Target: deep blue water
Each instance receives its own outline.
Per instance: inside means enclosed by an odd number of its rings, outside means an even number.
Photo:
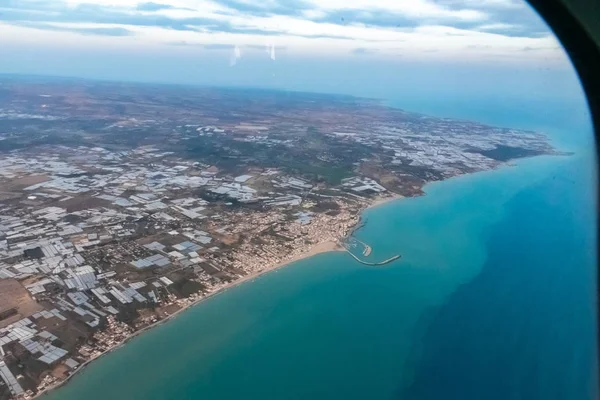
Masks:
[[[475,120],[495,125],[537,130],[548,133],[556,147],[576,153],[540,181],[520,191],[506,203],[503,218],[486,229],[486,261],[476,277],[460,286],[440,307],[431,309],[423,315],[408,364],[403,370],[415,374],[400,385],[394,397],[407,400],[452,399],[597,399],[596,288],[596,225],[598,208],[596,204],[597,177],[595,165],[593,132],[583,92],[577,101],[560,101],[524,96],[514,99],[488,97],[479,102],[467,98],[451,102],[394,100],[391,104],[421,112]]]
[[[487,259],[480,274],[453,293],[444,304],[423,320],[425,334],[419,345],[415,345],[410,369],[414,370],[414,380],[407,389],[400,388],[397,399],[487,399],[491,400],[530,399],[595,399],[595,327],[594,323],[595,263],[593,185],[584,159],[573,159],[554,174],[519,193],[507,203],[505,217],[491,228],[486,245]]]
[[[595,188],[590,121],[583,103],[545,102],[535,98],[522,98],[517,101],[489,97],[480,101],[466,101],[398,99],[389,102],[406,110],[470,119],[501,126],[544,130],[558,147],[576,152],[571,157],[539,157],[515,162],[515,166],[457,178],[426,186],[426,196],[391,203],[364,212],[367,225],[356,234],[373,245],[373,257],[381,258],[400,253],[403,259],[384,268],[369,268],[357,263],[345,253],[331,253],[304,260],[215,297],[134,340],[120,350],[96,362],[64,388],[49,396],[55,400],[148,399],[364,399],[451,400],[520,399],[596,399],[595,363]]]
[[[237,399],[241,398],[300,399],[594,399],[594,246],[592,185],[587,157],[540,157],[522,161],[513,167],[462,177],[427,186],[427,196],[391,203],[365,212],[367,223],[357,234],[374,246],[373,257],[384,257],[400,252],[403,259],[385,268],[364,267],[342,253],[325,254],[302,261],[224,293],[187,312],[175,320],[145,334],[92,365],[64,388],[49,396],[53,399]]]

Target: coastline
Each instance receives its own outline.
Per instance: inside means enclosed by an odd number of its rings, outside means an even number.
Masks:
[[[78,366],[66,379],[48,387],[34,395],[31,399],[41,398],[55,390],[60,388],[81,372],[90,364],[94,361],[120,348],[136,337],[154,328],[175,318],[184,312],[199,304],[217,295],[224,293],[229,289],[233,288],[289,265],[295,262],[320,254],[330,252],[345,252],[344,247],[337,241],[330,240],[311,245],[304,251],[288,259],[275,264],[257,272],[244,276],[239,279],[219,287],[199,298],[192,301],[173,313],[160,320],[132,333],[132,334],[117,344]],[[390,196],[376,198],[358,212],[359,217],[355,225],[347,232],[345,237],[340,240],[351,236],[358,230],[364,226],[363,212],[395,201],[414,197],[407,197],[395,193]],[[503,167],[510,167],[517,166],[510,163],[504,163],[491,170],[477,171],[473,173],[461,174],[442,180],[444,181],[484,172],[497,170]],[[424,191],[415,197],[425,196],[428,192]],[[424,187],[437,182],[428,182]],[[528,158],[536,158],[541,156],[533,156]],[[553,156],[551,153],[544,156]]]
[[[366,210],[375,208],[392,202],[398,200],[404,199],[407,197],[399,194],[393,194],[392,196],[379,198],[374,201],[368,206],[363,210],[361,212]]]
[[[373,209],[380,206],[390,203],[397,200],[402,200],[408,197],[398,194],[394,193],[391,196],[381,197],[372,200],[370,204],[362,208],[358,213],[358,218],[357,222],[347,233],[345,238],[349,238],[353,236],[355,232],[365,226],[366,222],[363,217],[363,213],[367,210]],[[343,250],[343,247],[340,248]]]
[[[248,282],[298,261],[320,254],[330,252],[346,252],[344,248],[339,242],[330,240],[311,245],[304,251],[288,259],[275,264],[257,272],[244,276],[239,279],[219,287],[199,298],[192,301],[173,313],[160,320],[132,333],[132,334],[117,344],[78,366],[67,378],[62,381],[50,386],[34,395],[31,399],[35,399],[40,398],[65,385],[74,377],[84,370],[90,364],[94,361],[120,348],[136,337],[154,328],[175,318],[184,312],[199,304],[215,296],[226,292],[227,290]],[[373,200],[358,212],[359,217],[355,225],[347,232],[345,237],[339,240],[352,236],[357,230],[363,227],[366,223],[363,218],[364,211],[376,208],[385,205],[394,201],[414,197],[408,197],[394,193],[390,196],[380,197]],[[442,180],[445,181],[470,175],[484,172],[493,171],[506,167],[513,167],[519,165],[505,162],[490,170],[477,171],[472,173],[461,174]],[[417,197],[425,196],[428,193],[424,190]],[[423,189],[427,186],[438,181],[426,183],[422,188]],[[541,156],[531,156],[523,159],[536,158]],[[544,154],[543,156],[554,156],[554,154]]]
[[[256,272],[224,285],[189,303],[173,313],[160,320],[132,333],[132,334],[117,344],[79,365],[67,378],[48,387],[34,395],[31,399],[43,398],[45,396],[67,384],[73,378],[83,371],[89,365],[93,362],[112,352],[117,350],[135,338],[152,329],[170,321],[191,308],[202,303],[202,302],[225,292],[230,289],[255,279],[289,265],[295,262],[320,254],[330,252],[342,252],[346,250],[338,243],[333,241],[326,241],[320,243],[314,244],[305,251],[295,256],[288,260],[282,261],[261,271]]]

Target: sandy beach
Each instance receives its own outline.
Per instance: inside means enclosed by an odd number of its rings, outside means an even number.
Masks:
[[[406,198],[404,196],[397,194],[392,195],[394,196],[380,198],[373,201],[371,205],[370,205],[365,209],[371,209],[382,205],[387,204],[393,201]]]
[[[314,256],[323,253],[335,251],[345,251],[341,245],[333,241],[326,241],[312,246],[305,251],[287,260],[283,261],[265,269],[243,277],[233,282],[224,285],[184,306],[180,309],[166,317],[133,333],[133,334],[114,346],[78,366],[69,377],[64,380],[41,391],[31,398],[35,399],[45,395],[52,391],[57,389],[66,384],[79,373],[85,369],[89,364],[105,355],[114,351],[141,334],[173,319],[182,313],[208,299],[246,282],[251,281],[263,275],[300,260]]]
[[[182,308],[158,321],[137,331],[119,343],[78,366],[67,379],[45,389],[34,396],[34,399],[44,395],[66,384],[92,362],[109,353],[116,350],[139,335],[173,319],[182,313],[203,302],[234,287],[253,280],[265,274],[272,272],[295,262],[323,253],[337,251],[347,251],[336,241],[331,240],[312,245],[298,254],[264,269],[245,276],[237,280],[216,288],[212,291],[182,307]],[[389,203],[406,197],[396,194],[392,196],[376,199],[365,209],[369,209]],[[360,228],[362,224],[358,223],[354,229]],[[353,229],[349,235],[352,235]]]

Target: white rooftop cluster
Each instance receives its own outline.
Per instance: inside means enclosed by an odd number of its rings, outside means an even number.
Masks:
[[[185,241],[174,245],[172,247],[176,250],[185,254],[187,254],[198,251],[202,248],[200,245],[193,243],[189,241]]]
[[[159,254],[155,254],[146,258],[133,261],[131,264],[137,268],[146,268],[154,266],[163,267],[169,265],[170,263],[169,259],[163,255]]]
[[[363,192],[370,191],[378,193],[386,192],[386,189],[374,180],[370,178],[362,177],[353,177],[351,178],[347,178],[342,180],[342,186],[356,192]]]
[[[5,362],[0,360],[0,377],[7,385],[12,395],[19,396],[23,394],[24,392],[23,388],[20,385],[15,377],[6,365]]]
[[[264,205],[275,206],[299,206],[302,202],[302,197],[295,195],[280,195],[282,196],[277,196],[264,201]]]
[[[242,175],[235,178],[234,179],[235,182],[240,183],[244,183],[254,177],[251,175]]]
[[[199,134],[201,136],[209,136],[215,133],[224,133],[225,131],[224,129],[209,125],[209,126],[198,127],[196,130]]]
[[[278,178],[271,181],[274,187],[281,188],[289,188],[301,190],[307,190],[312,189],[313,185],[302,179],[294,177],[282,176]]]
[[[27,350],[38,360],[47,364],[53,364],[66,356],[69,352],[52,344],[58,338],[50,332],[43,330],[38,330],[37,326],[32,319],[36,320],[42,318],[46,319],[51,318],[58,318],[64,321],[65,319],[57,309],[49,311],[45,311],[34,314],[31,318],[25,318],[0,329],[0,377],[8,386],[12,394],[16,396],[23,394],[23,390],[14,376],[2,358],[5,354],[4,346],[12,343],[17,342]]]
[[[209,190],[213,193],[227,195],[228,197],[236,199],[243,202],[248,201],[255,200],[256,190],[248,186],[243,185],[237,182],[233,182],[231,183],[223,183],[219,186]]]
[[[40,361],[41,361],[47,364],[52,364],[67,355],[68,351],[54,346],[48,342],[42,343],[30,339],[26,339],[28,340],[21,341],[21,344]],[[40,332],[39,336],[42,338],[50,341],[57,338],[53,335],[44,331],[45,332]],[[47,335],[41,335],[45,333]]]
[[[94,288],[97,284],[97,279],[95,274],[95,270],[91,266],[87,265],[88,266],[83,266],[72,269],[66,269],[65,272],[68,277],[63,280],[68,289],[72,289],[83,290],[90,289]]]
[[[211,243],[212,239],[210,235],[206,232],[201,230],[191,230],[189,231],[183,232],[182,235],[189,238],[190,239],[205,245]]]

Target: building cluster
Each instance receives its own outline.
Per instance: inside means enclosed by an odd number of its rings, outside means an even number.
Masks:
[[[55,345],[58,338],[47,330],[40,327],[40,325],[51,325],[52,320],[66,321],[66,317],[57,309],[53,309],[48,311],[45,310],[34,314],[27,318],[23,318],[0,329],[0,376],[9,389],[12,395],[16,397],[22,396],[26,397],[30,397],[34,394],[33,391],[24,389],[19,382],[19,375],[15,375],[3,359],[10,350],[8,349],[14,349],[14,344],[19,344],[23,351],[27,351],[35,360],[44,364],[51,366],[61,362],[70,370],[74,370],[80,363],[69,357],[69,351]]]
[[[209,166],[181,159],[152,147],[116,152],[98,148],[70,148],[49,145],[42,153],[15,152],[1,156],[0,178],[7,189],[0,207],[0,283],[17,282],[38,311],[28,315],[18,301],[0,307],[0,375],[14,396],[28,396],[61,381],[79,366],[119,343],[133,333],[208,295],[241,277],[261,272],[302,255],[311,245],[341,239],[356,224],[358,213],[368,202],[368,197],[347,197],[341,189],[338,196],[323,195],[325,200],[335,205],[336,212],[330,215],[309,210],[319,201],[321,188],[300,177],[289,176],[271,168],[234,176],[220,174]],[[21,351],[48,365],[48,372],[32,377],[38,386],[25,388],[14,373]],[[343,184],[357,192],[366,185],[379,192],[386,190],[371,179],[355,178]],[[38,329],[37,320],[49,318],[60,321],[59,328]],[[75,340],[72,333],[83,328],[85,341]],[[184,292],[185,282],[195,282],[194,290]],[[251,187],[257,183],[261,190]]]
[[[382,193],[386,191],[386,189],[376,181],[370,178],[360,177],[353,177],[351,178],[346,178],[342,180],[342,187],[347,188],[354,192],[367,192]]]
[[[290,96],[238,93],[234,90],[198,89],[184,93],[158,88],[102,84],[89,91],[70,83],[36,85],[6,84],[0,100],[0,117],[5,122],[0,137],[0,309],[0,400],[12,397],[29,397],[62,381],[86,363],[140,331],[240,279],[250,277],[304,256],[314,245],[322,249],[345,238],[358,223],[360,212],[375,199],[419,194],[425,183],[464,173],[490,169],[513,157],[554,152],[544,135],[412,114],[371,101],[304,94]],[[114,114],[116,97],[128,116]]]
[[[438,171],[444,178],[466,173],[496,168],[503,161],[488,157],[481,153],[498,147],[505,146],[524,149],[542,154],[553,151],[545,135],[513,129],[497,128],[466,121],[447,120],[422,116],[416,120],[412,119],[387,125],[380,123],[367,129],[340,132],[336,131],[328,135],[342,141],[349,141],[384,150],[391,157],[386,162],[388,167],[399,166],[420,167]]]

